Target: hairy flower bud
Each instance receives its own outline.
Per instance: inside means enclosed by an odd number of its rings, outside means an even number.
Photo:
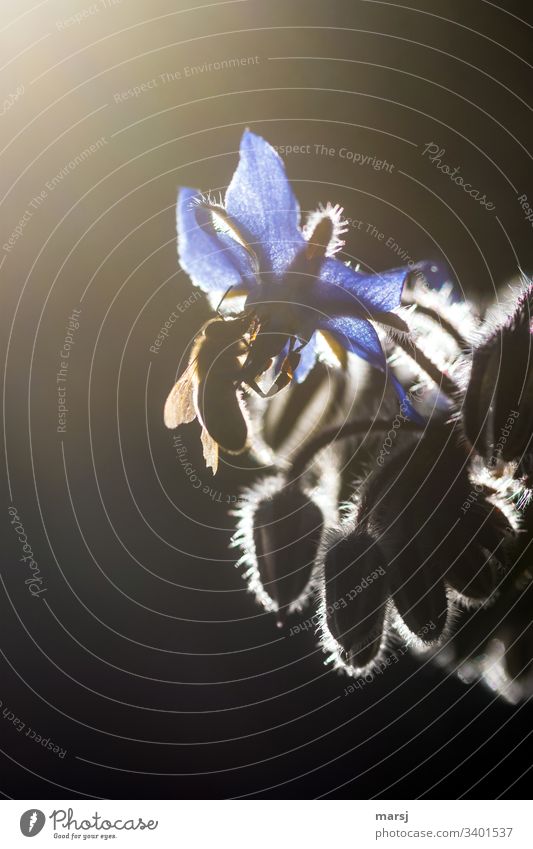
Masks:
[[[320,539],[323,525],[322,514],[319,508],[302,493],[295,491],[287,490],[280,493],[278,497],[260,504],[255,514],[254,541],[258,570],[263,586],[276,603],[278,609],[288,607],[300,598],[309,584]]]
[[[515,703],[533,694],[533,625],[531,621],[531,611],[533,603],[533,584],[516,583],[511,579],[502,594],[490,608],[481,608],[463,612],[457,622],[456,629],[444,655],[439,661],[466,683],[479,679],[485,682],[491,689],[510,702]]]
[[[531,544],[533,540],[533,508],[530,504],[523,516],[521,532],[508,546],[509,570],[502,583],[501,591],[493,605],[462,612],[443,661],[447,667],[466,683],[480,678],[494,691],[510,702],[515,703],[533,694],[533,625],[531,619],[531,612],[533,605],[533,571],[531,567]]]
[[[386,564],[379,546],[367,535],[355,532],[338,540],[328,549],[324,566],[324,599],[322,613],[322,633],[324,647],[351,670],[364,670],[378,656],[383,644],[388,595],[385,579]]]
[[[533,692],[533,623],[531,619],[531,614],[533,602],[533,586],[530,586],[522,592],[515,602],[502,626],[498,636],[502,639],[505,649],[504,662],[509,678],[521,685],[529,695]]]
[[[312,496],[306,494],[294,483],[289,485],[281,478],[268,478],[246,493],[245,504],[239,512],[240,522],[232,544],[240,547],[244,552],[239,564],[246,564],[248,568],[245,574],[250,590],[255,594],[257,599],[267,610],[277,612],[280,625],[286,614],[302,607],[308,599],[316,580],[316,562],[325,524],[323,505],[319,507],[317,493]]]
[[[515,476],[523,478],[527,488],[533,487],[533,339],[532,335],[533,285],[530,285],[518,300],[514,313],[481,344],[474,350],[472,368],[463,408],[463,421],[466,433],[471,443],[481,455],[490,469],[496,468],[501,462],[516,464]]]
[[[427,432],[415,445],[399,448],[364,486],[353,520],[353,530],[334,540],[325,556],[322,613],[323,646],[337,663],[352,673],[365,668],[375,660],[386,642],[386,635],[392,626],[410,643],[422,648],[434,645],[448,633],[453,603],[471,606],[496,596],[499,583],[505,573],[503,544],[511,529],[508,518],[487,499],[493,492],[470,481],[468,470],[469,457],[455,426],[438,426]]]
[[[387,557],[391,589],[397,609],[405,625],[415,634],[431,620],[435,625],[434,638],[443,632],[447,618],[447,598],[451,589],[463,601],[473,602],[488,599],[497,588],[499,570],[504,570],[503,542],[506,534],[512,530],[508,520],[501,510],[488,500],[489,495],[496,497],[494,492],[470,480],[469,456],[455,426],[445,426],[428,432],[415,446],[398,452],[380,474],[371,481],[364,497],[359,519],[379,541]]]

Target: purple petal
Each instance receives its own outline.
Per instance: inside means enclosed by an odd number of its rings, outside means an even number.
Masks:
[[[443,260],[436,261],[422,261],[417,263],[411,270],[413,276],[420,278],[432,289],[439,291],[449,292],[448,297],[452,303],[464,301],[464,294],[458,284],[455,283],[455,277],[447,263]]]
[[[277,376],[281,371],[284,362],[289,352],[290,345],[288,339],[278,356],[276,357],[274,365],[274,374]]]
[[[409,395],[396,377],[392,374],[391,381],[400,401],[400,406],[402,414],[406,416],[415,422],[422,424],[425,422],[424,418],[418,413],[412,405]]]
[[[250,258],[246,250],[227,234],[219,232],[214,227],[211,214],[199,205],[200,193],[194,189],[181,188],[178,196],[177,209],[178,253],[181,266],[190,276],[194,284],[207,293],[223,295],[231,286],[249,291],[255,284],[255,279]]]
[[[279,275],[286,269],[305,242],[299,227],[300,209],[287,178],[282,160],[274,149],[258,135],[246,130],[243,135],[240,147],[240,160],[226,193],[225,202],[226,210],[238,224],[241,230],[259,256],[262,269]]]
[[[364,275],[357,272],[335,259],[327,258],[322,265],[320,272],[320,277],[323,282],[340,288],[350,293],[356,301],[360,303],[370,311],[375,310],[382,312],[387,312],[397,308],[400,304],[404,282],[409,271],[407,267],[395,269],[370,275]]]
[[[319,325],[319,329],[329,332],[350,352],[356,354],[373,366],[387,373],[387,366],[386,359],[376,332],[372,325],[367,320],[342,317],[322,320]],[[393,386],[399,398],[402,412],[414,421],[422,422],[423,420],[412,406],[409,397],[400,383],[394,375],[390,375]]]
[[[317,339],[316,333],[311,336],[309,341],[301,351],[299,363],[294,372],[294,377],[297,383],[301,383],[304,381],[314,366],[317,358]]]
[[[315,332],[311,337],[309,341],[301,351],[300,356],[300,361],[294,371],[294,378],[297,383],[302,383],[306,378],[315,364],[317,356],[317,338]],[[277,357],[275,365],[275,373],[278,374],[289,351],[289,342],[287,342],[279,356]]]
[[[320,320],[318,329],[326,331],[333,335],[346,350],[359,356],[375,367],[383,371],[386,369],[386,360],[378,337],[374,328],[368,321],[361,319],[341,317]]]

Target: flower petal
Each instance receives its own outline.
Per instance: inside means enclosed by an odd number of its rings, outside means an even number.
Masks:
[[[310,339],[301,350],[299,363],[294,370],[294,379],[297,383],[301,383],[305,380],[315,364],[318,355],[317,342],[317,337],[314,333]],[[290,345],[288,340],[281,352],[277,357],[275,361],[274,372],[276,375],[280,373],[285,359],[289,353],[290,349]],[[303,344],[305,340],[298,340]]]
[[[301,383],[305,380],[315,364],[317,356],[317,339],[316,334],[314,334],[309,341],[301,351],[300,361],[294,372],[294,377],[297,383]]]
[[[319,322],[318,329],[324,330],[332,334],[346,350],[359,356],[374,367],[387,373],[387,366],[386,359],[376,332],[373,326],[367,320],[344,317],[334,318],[324,319]],[[420,423],[424,421],[412,406],[408,395],[396,377],[390,373],[390,378],[399,399],[402,413],[412,420]]]
[[[385,371],[386,367],[386,360],[377,333],[371,324],[364,319],[341,317],[321,319],[317,327],[332,334],[346,350],[359,356],[380,370]]]
[[[440,259],[436,261],[418,261],[411,269],[411,273],[415,279],[422,282],[430,288],[438,291],[442,290],[449,295],[451,302],[459,302],[464,300],[460,288],[454,284],[454,276],[450,268],[446,262]]]
[[[259,256],[262,271],[272,271],[278,276],[286,269],[305,242],[299,227],[300,209],[287,178],[282,160],[275,150],[260,136],[246,130],[243,135],[240,147],[240,160],[226,193],[225,202],[226,210],[235,220]]]
[[[220,297],[231,287],[248,290],[256,283],[249,254],[239,243],[226,234],[216,230],[213,224],[211,213],[198,203],[203,197],[198,191],[188,188],[181,188],[178,196],[177,209],[178,253],[181,266],[189,274],[193,283],[208,294],[220,293]]]
[[[405,280],[409,271],[407,267],[398,268],[375,274],[367,275],[361,274],[350,267],[335,259],[326,258],[320,270],[320,277],[322,281],[350,292],[357,301],[370,311],[387,312],[396,308],[400,305],[402,292]]]

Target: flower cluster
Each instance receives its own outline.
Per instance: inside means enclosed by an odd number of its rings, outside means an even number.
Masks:
[[[180,189],[177,208],[179,261],[195,285],[205,292],[216,309],[237,310],[237,316],[219,316],[202,329],[194,343],[188,367],[170,394],[165,409],[165,423],[171,428],[198,418],[202,425],[205,461],[216,471],[219,447],[231,453],[240,453],[248,447],[248,427],[241,401],[243,388],[269,397],[292,381],[303,382],[314,365],[322,345],[326,345],[345,367],[348,352],[357,354],[377,369],[386,371],[387,363],[374,322],[404,335],[409,330],[404,320],[394,311],[399,307],[408,268],[400,268],[377,275],[359,272],[334,257],[343,244],[341,237],[345,230],[341,208],[329,205],[319,207],[301,227],[299,207],[277,152],[260,137],[246,130],[242,138],[239,165],[228,188],[223,203],[192,189]],[[221,425],[221,409],[227,405],[231,407],[227,426]],[[393,373],[390,378],[401,398],[405,391]],[[258,381],[268,379],[270,386],[265,391]]]
[[[480,318],[473,304],[457,298],[438,265],[424,264],[368,275],[339,259],[345,227],[341,208],[327,203],[300,224],[300,211],[278,154],[261,138],[246,130],[241,143],[240,160],[223,202],[191,189],[181,189],[178,201],[178,250],[181,265],[218,311],[197,335],[187,368],[168,397],[164,419],[169,428],[199,419],[206,462],[216,472],[220,450],[231,454],[248,450],[257,463],[270,466],[243,493],[233,545],[242,552],[238,563],[252,593],[265,610],[274,614],[280,628],[308,605],[327,662],[353,676],[367,675],[401,644],[469,680],[481,678],[508,698],[521,698],[533,681],[532,586],[529,545],[533,540],[533,510],[528,506],[533,479],[533,381],[532,330],[533,287],[525,281],[507,316]]]

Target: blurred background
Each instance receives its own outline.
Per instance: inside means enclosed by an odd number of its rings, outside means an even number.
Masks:
[[[203,466],[196,423],[179,433],[201,487],[193,486],[179,459],[174,434],[164,429],[161,410],[184,353],[209,312],[176,262],[174,207],[179,185],[224,192],[236,165],[240,135],[247,125],[281,149],[303,211],[329,201],[343,205],[350,222],[344,255],[375,271],[426,258],[448,264],[458,287],[484,307],[522,271],[533,272],[531,135],[533,15],[526,1],[414,0],[408,5],[380,0],[234,0],[212,3],[171,0],[3,0],[0,31],[1,251],[0,319],[4,386],[0,622],[1,792],[14,798],[353,797],[519,797],[530,783],[532,707],[507,705],[479,684],[468,686],[406,655],[366,687],[347,694],[348,680],[329,670],[310,630],[290,636],[256,605],[241,579],[228,546],[234,522],[229,511],[252,472],[224,465],[215,479]],[[461,174],[471,194],[450,177]]]

